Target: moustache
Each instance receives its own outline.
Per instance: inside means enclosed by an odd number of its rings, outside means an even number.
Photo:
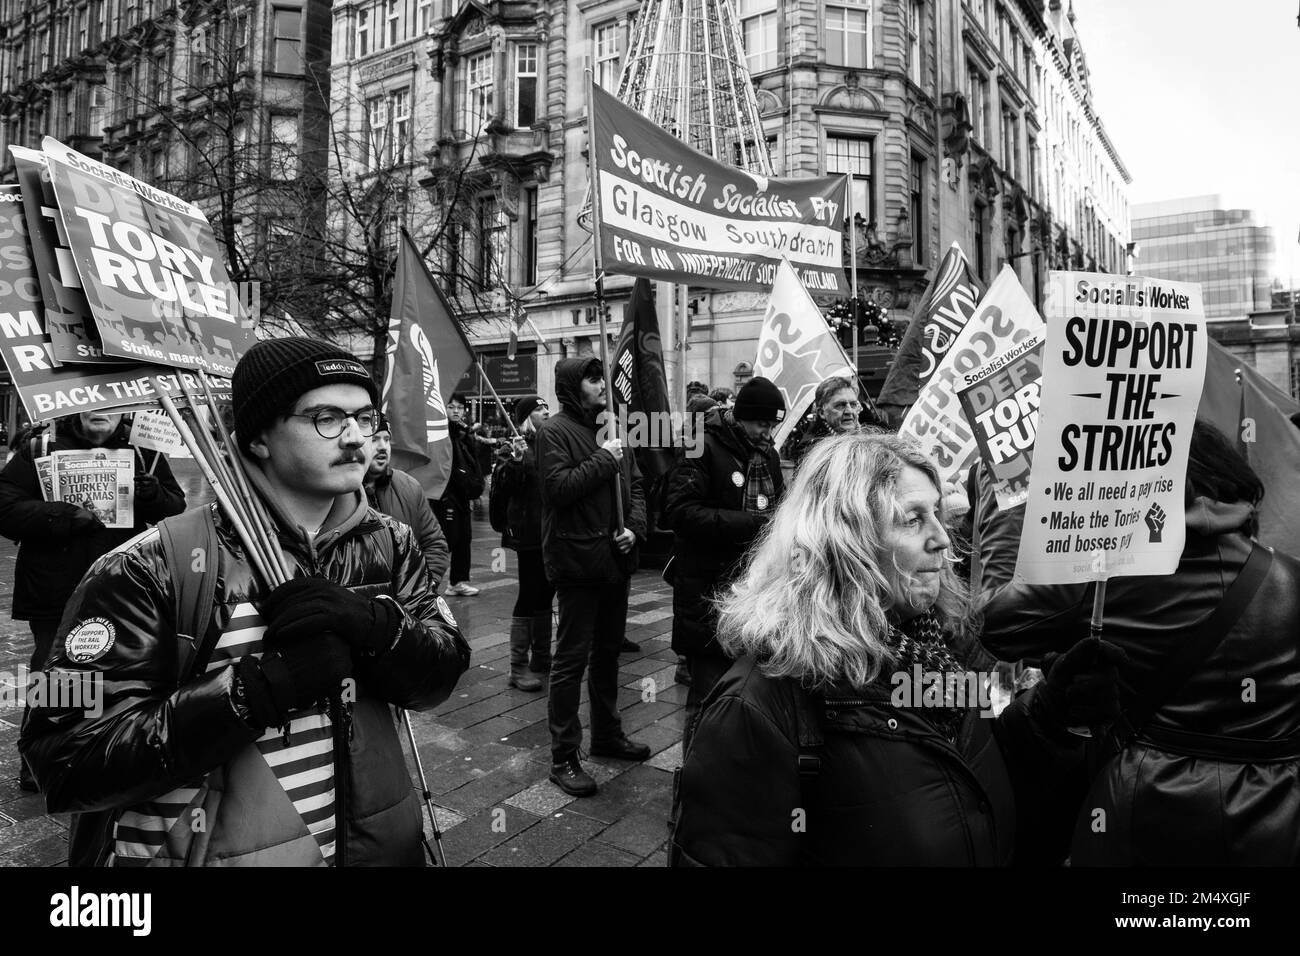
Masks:
[[[366,457],[363,452],[357,451],[355,452],[345,452],[333,463],[336,465],[355,463],[366,464]]]

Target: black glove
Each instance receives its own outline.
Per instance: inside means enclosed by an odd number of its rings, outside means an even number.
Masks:
[[[290,711],[303,709],[338,692],[343,681],[352,675],[351,650],[335,633],[326,631],[311,639],[280,641],[259,660],[249,657],[237,663],[237,678],[242,685],[249,723],[259,727],[280,726],[286,722]]]
[[[1088,638],[1080,641],[1063,654],[1049,653],[1043,660],[1044,679],[1035,689],[1034,708],[1052,727],[1059,729],[1081,726],[1102,726],[1115,720],[1121,712],[1118,679],[1118,666],[1128,663],[1128,656],[1121,647],[1109,642]]]
[[[80,535],[103,529],[105,526],[99,518],[87,510],[69,502],[55,502],[50,504],[49,520],[51,534],[56,537],[66,537]]]
[[[155,476],[145,473],[136,473],[134,477],[134,488],[136,502],[153,502],[159,497],[161,490],[158,480]]]
[[[298,578],[277,587],[262,603],[262,614],[267,623],[266,642],[290,641],[303,637],[312,637],[324,631],[333,631],[354,648],[372,656],[380,655],[394,644],[401,621],[401,612],[392,601],[368,599],[323,578]]]

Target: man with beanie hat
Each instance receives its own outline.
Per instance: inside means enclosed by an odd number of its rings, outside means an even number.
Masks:
[[[375,432],[368,442],[369,465],[364,487],[368,502],[376,511],[386,514],[411,527],[427,564],[434,590],[438,591],[450,564],[450,551],[441,527],[429,505],[420,482],[407,472],[394,468],[391,462],[391,427],[387,419],[381,416]]]
[[[716,406],[705,414],[702,454],[680,458],[669,476],[665,510],[669,525],[676,535],[673,565],[674,609],[672,650],[687,657],[690,676],[684,746],[689,746],[692,725],[699,706],[731,663],[716,641],[716,614],[709,599],[732,581],[748,548],[773,513],[784,490],[783,475],[771,435],[787,413],[780,390],[767,378],[754,377],[738,392],[733,409]]]
[[[559,360],[555,370],[556,392],[562,410],[541,425],[536,452],[541,481],[543,559],[547,578],[557,589],[559,609],[558,636],[551,669],[548,713],[552,742],[552,781],[572,796],[594,796],[598,785],[581,767],[578,754],[582,736],[579,708],[582,679],[590,661],[591,754],[643,761],[651,749],[624,736],[618,709],[618,656],[625,632],[630,575],[636,570],[638,537],[644,541],[646,522],[641,476],[617,437],[598,441],[597,416],[606,408],[606,388],[601,361],[589,356]],[[622,495],[623,525],[618,525],[614,494]]]
[[[447,403],[448,429],[453,456],[451,473],[442,498],[430,503],[445,534],[451,553],[449,596],[477,596],[481,591],[469,583],[471,563],[472,506],[484,492],[483,470],[480,466],[474,436],[465,422],[466,402],[462,395],[455,393]]]
[[[422,821],[390,707],[429,710],[445,700],[468,665],[469,650],[444,602],[432,590],[425,561],[408,527],[368,507],[361,489],[367,468],[366,441],[378,424],[378,391],[368,371],[353,356],[325,342],[294,337],[256,343],[239,362],[232,377],[235,438],[253,491],[268,513],[292,580],[272,589],[253,569],[229,518],[212,506],[169,519],[98,561],[73,594],[59,629],[49,667],[102,680],[104,705],[95,711],[36,706],[19,744],[46,796],[49,812],[73,812],[70,857],[72,865],[420,865]]]

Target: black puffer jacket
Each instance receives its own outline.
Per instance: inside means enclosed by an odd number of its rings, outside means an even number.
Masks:
[[[1275,552],[1268,575],[1250,605],[1191,679],[1154,714],[1147,731],[1115,758],[1099,751],[1093,758],[1103,763],[1082,806],[1070,860],[1079,865],[1295,865],[1300,862],[1300,569],[1300,560]],[[1249,505],[1197,498],[1186,511],[1186,545],[1175,573],[1166,577],[1111,577],[1105,600],[1104,637],[1125,649],[1132,665],[1121,672],[1123,707],[1132,704],[1135,686],[1166,664],[1191,629],[1215,609],[1246,562],[1252,542],[1241,529],[1251,513]],[[1011,583],[1024,509],[997,512],[991,488],[983,486],[975,523],[985,601],[985,645],[1001,659],[1038,661],[1048,651],[1063,651],[1088,634],[1093,586],[1033,586]],[[1106,830],[1094,830],[1092,813],[1099,808],[1106,811]]]
[[[74,860],[103,863],[113,851],[117,862],[156,865],[324,865],[322,852],[273,771],[272,755],[289,745],[273,727],[263,735],[241,719],[232,696],[233,662],[261,654],[265,624],[258,609],[269,591],[253,572],[232,525],[217,514],[217,553],[206,558],[206,573],[218,576],[206,639],[216,645],[206,671],[191,672],[196,641],[180,638],[171,570],[157,529],[99,561],[77,590],[59,627],[52,667],[103,677],[102,712],[33,707],[19,749],[32,766],[51,812],[74,811]],[[339,497],[323,532],[313,540],[291,523],[253,464],[249,477],[277,521],[278,538],[295,576],[319,575],[368,597],[388,594],[403,608],[398,641],[380,657],[355,663],[356,690],[346,753],[334,752],[334,766],[347,767],[348,853],[350,865],[420,865],[421,818],[390,705],[425,711],[446,700],[469,662],[469,647],[430,584],[425,562],[409,528],[367,506],[359,492]],[[65,654],[65,637],[77,628],[107,636],[93,657],[76,663]],[[200,830],[176,815],[201,807],[207,825]],[[313,708],[293,713],[293,726],[321,718]],[[114,820],[129,819],[106,844]],[[333,769],[318,783],[335,787]]]
[[[475,445],[475,441],[468,428],[461,422],[449,421],[448,426],[453,452],[452,470],[441,503],[458,511],[468,512],[474,500],[482,495],[484,488],[483,475]]]
[[[418,480],[406,472],[389,466],[384,473],[367,482],[365,488],[369,504],[380,512],[391,516],[411,527],[421,550],[436,590],[450,566],[450,551],[440,524],[434,516]]]
[[[773,479],[775,494],[764,515],[744,512],[745,478],[751,454],[739,426],[725,409],[713,408],[706,412],[702,453],[698,458],[682,457],[669,475],[665,513],[675,536],[673,575],[674,590],[672,648],[679,654],[723,655],[714,638],[716,612],[708,599],[731,581],[742,558],[780,500],[784,490],[784,481],[777,451],[769,449],[766,455],[768,469]]]
[[[498,483],[493,492],[507,497],[507,528],[502,537],[503,546],[518,551],[536,551],[542,548],[542,509],[541,486],[538,473],[536,453],[537,446],[536,433],[526,435],[528,447],[519,461],[506,456],[495,471],[494,482]]]
[[[697,727],[680,777],[678,810],[670,856],[671,865],[740,866],[984,866],[1011,865],[1018,841],[1030,844],[1037,838],[1016,817],[1017,801],[1033,804],[1073,767],[1072,753],[1053,744],[1029,717],[1028,695],[1021,696],[994,719],[969,709],[954,745],[938,733],[917,709],[893,706],[889,684],[878,682],[863,690],[842,689],[809,698],[809,719],[801,722],[795,695],[806,693],[789,680],[764,677],[754,657],[739,659],[713,689]],[[815,726],[822,745],[801,747],[801,726]],[[816,774],[800,776],[800,755],[820,761]]]
[[[44,501],[28,442],[21,445],[0,474],[0,534],[20,543],[15,570],[12,618],[53,623],[59,619],[73,590],[94,561],[158,521],[185,510],[185,497],[164,455],[159,458],[153,472],[158,491],[151,500],[135,499],[135,527],[119,529],[102,528],[79,534],[70,533],[66,516],[75,508],[69,503]],[[81,434],[73,418],[57,422],[57,439],[49,443],[49,451],[93,448]],[[102,447],[110,449],[130,448],[129,426],[124,422]],[[145,452],[146,458],[152,466],[154,452]]]
[[[643,483],[631,449],[625,448],[622,464],[597,442],[595,416],[581,408],[580,389],[585,373],[599,361],[589,357],[560,360],[556,367],[556,393],[562,407],[560,412],[540,425],[537,442],[537,459],[542,481],[542,533],[544,564],[548,580],[556,586],[613,584],[626,580],[637,568],[638,550],[635,544],[627,554],[619,553],[612,536],[618,532],[615,505],[615,476],[620,476],[625,528],[635,533],[639,543],[645,540],[646,525]]]

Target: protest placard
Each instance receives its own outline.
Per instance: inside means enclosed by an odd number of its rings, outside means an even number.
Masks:
[[[93,514],[108,528],[134,528],[133,502],[134,494],[134,452],[130,449],[89,448],[76,450],[56,451],[52,454],[52,500],[76,504]]]
[[[44,139],[45,152],[68,241],[107,354],[178,367],[204,370],[229,377],[236,362],[253,340],[239,297],[226,272],[210,225],[199,208],[76,152],[50,137]]]
[[[134,413],[129,440],[132,445],[164,454],[170,457],[191,457],[179,432],[167,414],[156,410],[145,410]],[[202,414],[205,409],[195,410]]]
[[[999,508],[1003,510],[1023,504],[1029,491],[1029,482],[1040,400],[1042,348],[1045,333],[1036,331],[989,364],[962,376],[958,396],[966,420],[973,429],[980,454],[990,471]]]
[[[44,304],[44,329],[49,337],[53,362],[120,363],[123,359],[104,355],[102,344],[89,304],[82,289],[71,251],[68,247],[44,153],[12,145],[10,151],[14,158],[34,264]]]
[[[1184,547],[1184,484],[1192,430],[1204,380],[1208,343],[1200,286],[1155,278],[1121,277],[1093,273],[1051,272],[1046,302],[1047,330],[1043,364],[1040,418],[1016,573],[1017,580],[1032,584],[1076,583],[1119,575],[1160,575],[1174,572]]]
[[[990,362],[1043,327],[1043,321],[1012,270],[1005,266],[980,301],[975,315],[964,325],[934,374],[923,389],[900,427],[900,435],[914,439],[937,462],[943,480],[957,480],[960,472],[971,465],[980,450],[974,432],[962,411],[957,392],[959,377]]]
[[[843,224],[847,217],[847,176],[769,180],[705,156],[593,84],[591,106],[591,146],[598,184],[595,208],[603,268],[610,272],[714,288],[765,291],[772,286],[780,259],[787,258],[808,291],[849,295],[843,256]]]

